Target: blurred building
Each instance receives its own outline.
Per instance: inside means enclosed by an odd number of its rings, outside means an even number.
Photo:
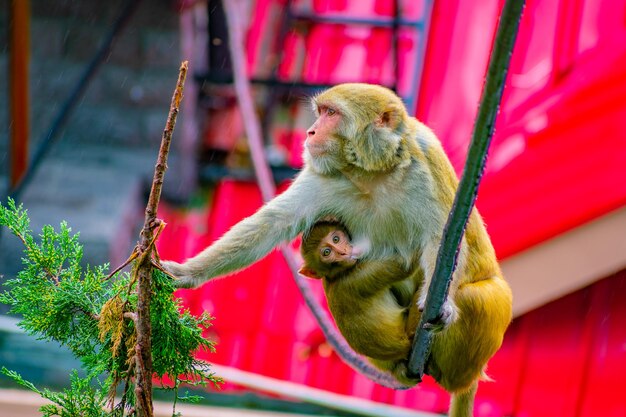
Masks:
[[[519,416],[623,416],[626,412],[626,400],[620,395],[626,384],[626,153],[626,139],[622,125],[626,117],[626,0],[609,2],[528,0],[510,68],[495,134],[477,202],[514,293],[515,317],[502,348],[490,363],[488,374],[496,381],[481,383],[474,413],[482,417]],[[379,83],[395,89],[404,99],[409,111],[435,130],[460,175],[464,164],[502,0],[469,0],[255,0],[245,4],[247,66],[264,135],[266,154],[281,188],[301,166],[302,143],[312,119],[306,97],[327,86],[348,81]],[[169,196],[186,197],[196,182],[202,186],[188,207],[162,203],[160,215],[168,224],[159,242],[160,255],[167,259],[182,260],[195,254],[262,204],[251,170],[243,123],[233,90],[228,31],[221,1],[185,1],[169,10],[180,25],[172,30],[171,21],[153,29],[151,8],[144,8],[116,51],[104,74],[109,80],[87,96],[87,104],[111,94],[111,84],[122,90],[116,96],[130,94],[123,104],[112,104],[114,147],[126,148],[126,136],[147,146],[144,133],[161,130],[178,59],[167,54],[180,43],[181,56],[190,61],[192,75],[186,88],[175,184]],[[419,410],[446,412],[449,396],[429,378],[413,391],[394,391],[378,386],[352,371],[331,351],[303,302],[281,256],[275,253],[231,278],[211,282],[198,289],[180,291],[185,306],[195,313],[208,311],[217,318],[207,336],[218,340],[217,352],[206,357],[209,361],[336,392]],[[54,7],[37,3],[49,15],[34,26],[45,37],[55,26]],[[97,129],[101,120],[80,108],[84,127]],[[116,81],[127,76],[136,84],[128,89]],[[61,32],[60,51],[73,51]],[[243,388],[228,383],[225,392],[241,393]],[[136,51],[119,56],[128,45],[136,45]],[[322,287],[312,288],[323,303]],[[131,119],[129,111],[148,110]],[[52,68],[46,74],[60,74],[64,69]],[[104,128],[99,137],[111,139]],[[161,11],[173,5],[162,1]]]

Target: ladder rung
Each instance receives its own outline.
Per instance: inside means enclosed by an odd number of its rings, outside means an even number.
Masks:
[[[283,89],[321,90],[335,86],[338,83],[316,83],[297,80],[292,81],[288,80],[266,79],[253,78],[249,81],[253,84],[263,85]],[[204,82],[217,85],[223,85],[232,84],[233,80],[232,76],[225,75],[215,76],[210,73],[206,73],[204,74],[195,74],[194,79],[198,82]],[[364,82],[361,80],[355,80],[352,82]],[[341,81],[344,82],[351,82],[349,81]],[[389,88],[393,88],[390,85]]]
[[[297,20],[306,20],[318,23],[345,24],[356,24],[383,27],[405,26],[412,27],[422,30],[424,26],[424,20],[409,20],[401,18],[397,19],[397,22],[393,17],[385,18],[364,18],[340,16],[330,16],[305,13],[290,13],[289,18]]]

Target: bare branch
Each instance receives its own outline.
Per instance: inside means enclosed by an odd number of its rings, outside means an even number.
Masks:
[[[141,234],[141,241],[139,245],[139,251],[140,255],[137,261],[137,290],[138,294],[136,320],[137,335],[136,354],[136,386],[135,390],[137,411],[138,417],[153,417],[152,390],[152,376],[153,372],[151,348],[151,330],[150,313],[152,264],[151,255],[155,237],[153,229],[157,222],[156,215],[161,194],[164,176],[167,166],[167,160],[175,124],[183,94],[183,88],[189,64],[185,61],[181,65],[177,84],[172,99],[169,113],[165,128],[163,132],[159,154],[157,160],[150,194],[145,211],[144,225]],[[162,230],[162,222],[158,230]]]

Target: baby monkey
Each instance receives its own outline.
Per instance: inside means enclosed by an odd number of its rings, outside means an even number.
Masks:
[[[412,297],[422,278],[416,283],[399,256],[384,260],[369,259],[365,260],[360,259],[367,250],[367,242],[352,243],[349,233],[343,225],[337,221],[325,219],[316,223],[310,231],[303,236],[301,253],[305,261],[299,272],[305,276],[316,279],[322,279],[324,289],[330,310],[339,329],[350,346],[357,352],[367,357],[373,365],[384,371],[389,372],[400,382],[410,386],[415,385],[416,381],[407,376],[407,362],[415,329],[407,329],[407,321]]]

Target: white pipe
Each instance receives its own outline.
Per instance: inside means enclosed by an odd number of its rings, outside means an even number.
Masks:
[[[0,331],[8,333],[16,333],[18,334],[22,333],[26,333],[17,325],[19,322],[19,320],[5,315],[0,315]]]
[[[221,365],[210,363],[211,371],[230,382],[267,393],[277,394],[281,396],[338,410],[345,411],[365,416],[406,417],[441,417],[441,415],[422,411],[416,411],[396,406],[389,405],[351,396],[334,393],[292,382],[277,379]]]

